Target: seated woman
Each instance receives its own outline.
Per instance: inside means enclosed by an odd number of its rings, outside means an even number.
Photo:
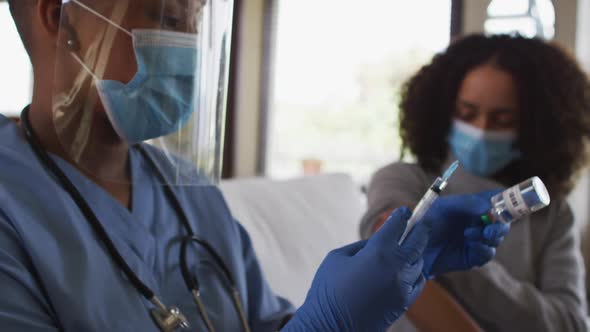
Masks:
[[[446,276],[432,283],[404,318],[392,327],[392,331],[437,330],[476,329],[480,327],[487,331],[585,331],[586,306],[584,280],[584,268],[579,248],[579,237],[574,228],[574,220],[565,198],[572,188],[576,175],[586,161],[586,141],[590,133],[590,93],[588,80],[575,61],[561,49],[538,39],[527,39],[517,36],[492,36],[472,35],[455,42],[444,52],[438,55],[408,81],[402,93],[400,127],[404,150],[416,157],[416,163],[397,162],[383,168],[374,175],[368,190],[368,210],[362,220],[361,233],[364,239],[379,228],[392,210],[400,206],[414,206],[435,178],[454,160],[459,160],[462,166],[451,180],[445,194],[460,194],[510,186],[533,176],[540,176],[547,186],[552,198],[550,207],[515,223],[493,262],[482,268]],[[439,314],[445,302],[451,302],[449,294],[456,300],[455,306],[444,306],[445,315]]]

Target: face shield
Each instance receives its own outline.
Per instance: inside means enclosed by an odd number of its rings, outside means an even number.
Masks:
[[[64,0],[61,12],[53,97],[53,123],[63,149],[80,168],[92,173],[93,163],[110,149],[130,149],[131,165],[135,148],[141,145],[164,176],[160,179],[167,184],[186,185],[215,184],[220,178],[226,102],[233,0]],[[116,182],[129,180],[115,179],[103,174],[92,174],[99,179]]]

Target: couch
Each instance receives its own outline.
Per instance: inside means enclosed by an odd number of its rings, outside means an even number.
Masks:
[[[354,183],[350,176],[342,174],[328,174],[283,181],[277,181],[261,178],[242,179],[225,181],[219,185],[235,218],[244,226],[249,233],[260,263],[268,281],[275,292],[291,301],[296,306],[302,304],[318,266],[329,251],[358,240],[358,225],[364,209],[364,198],[359,187]]]

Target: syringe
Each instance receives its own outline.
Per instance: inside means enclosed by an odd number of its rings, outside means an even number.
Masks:
[[[401,245],[414,226],[421,220],[432,205],[446,187],[450,178],[459,166],[459,162],[455,161],[444,173],[442,177],[438,177],[430,187],[423,197],[421,199],[415,208],[407,224],[406,228],[399,241],[399,245]]]

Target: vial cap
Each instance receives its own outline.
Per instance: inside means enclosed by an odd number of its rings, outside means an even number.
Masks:
[[[538,201],[536,205],[531,206],[531,212],[535,212],[549,205],[551,201],[550,196],[547,189],[542,180],[538,177],[534,177],[532,180],[532,185],[534,190],[538,197]]]

